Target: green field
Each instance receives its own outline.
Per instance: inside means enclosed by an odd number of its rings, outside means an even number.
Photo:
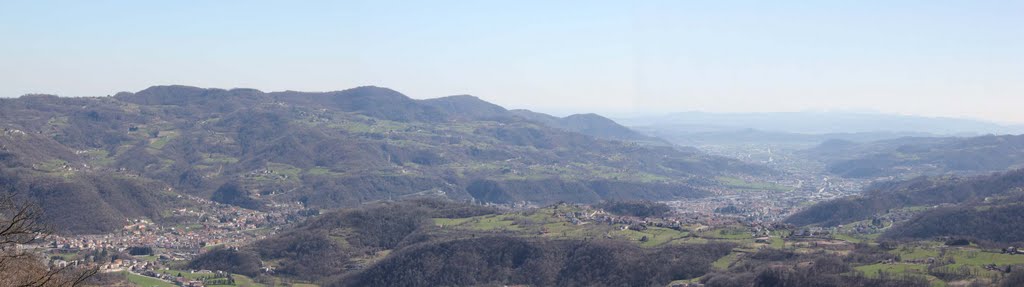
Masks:
[[[713,268],[717,269],[722,270],[728,269],[730,265],[736,261],[739,257],[741,253],[734,251],[728,255],[719,259],[712,264]]]
[[[873,264],[869,265],[859,266],[854,269],[863,272],[866,276],[873,277],[877,277],[880,271],[885,273],[892,274],[912,273],[913,274],[926,274],[927,266],[922,264]]]
[[[124,272],[126,275],[128,281],[136,286],[143,287],[172,287],[177,285],[169,282],[154,278],[135,274],[128,272]]]

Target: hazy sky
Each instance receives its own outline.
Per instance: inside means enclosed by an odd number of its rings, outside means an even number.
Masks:
[[[50,93],[68,96],[99,96],[161,84],[180,84],[218,88],[249,87],[269,91],[285,90],[326,91],[369,85],[390,87],[417,99],[468,93],[510,108],[526,108],[550,112],[661,112],[697,110],[723,112],[820,110],[869,110],[908,114],[956,116],[1024,123],[1024,1],[942,0],[908,1],[551,1],[4,1],[0,2],[0,96],[14,97],[27,93]]]

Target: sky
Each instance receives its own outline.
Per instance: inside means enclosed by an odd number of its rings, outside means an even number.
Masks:
[[[168,84],[223,88],[243,87],[264,90],[332,91],[366,85],[389,87],[417,99],[467,93],[509,108],[524,108],[557,114],[592,112],[612,114],[664,113],[680,111],[753,112],[841,110],[974,118],[1007,123],[1024,122],[1024,1],[965,0],[883,1],[525,1],[97,1],[0,1],[0,97],[15,97],[33,92],[69,96],[100,96]]]

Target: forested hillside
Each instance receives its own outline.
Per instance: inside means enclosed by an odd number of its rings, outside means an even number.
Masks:
[[[1024,243],[1024,231],[1019,227],[1019,223],[1024,222],[1024,207],[1020,203],[1019,198],[1014,198],[1018,200],[1006,205],[992,205],[949,207],[926,211],[905,222],[898,225],[883,235],[887,238],[896,239],[930,239],[940,237],[960,238],[978,241],[1012,244]]]
[[[1009,195],[1019,192],[1024,185],[1024,169],[984,176],[966,177],[922,177],[910,180],[882,182],[869,186],[863,194],[819,203],[807,208],[788,218],[786,222],[798,225],[814,225],[833,226],[868,219],[877,214],[886,213],[891,210],[919,206],[928,207],[945,204],[959,204],[984,201],[988,197]]]
[[[175,200],[154,200],[161,195],[187,194],[256,210],[277,203],[299,202],[314,208],[333,208],[408,196],[439,196],[453,199],[503,203],[520,202],[595,202],[607,199],[663,199],[704,196],[714,176],[767,174],[767,169],[686,149],[630,141],[635,134],[609,120],[593,115],[567,118],[562,125],[529,118],[467,95],[418,101],[387,88],[363,87],[334,92],[310,93],[289,91],[268,93],[250,89],[209,89],[181,86],[156,86],[134,93],[120,93],[111,97],[68,98],[40,94],[0,100],[0,163],[4,168],[4,182],[19,182],[25,195],[40,200],[48,196],[47,214],[73,214],[75,206],[94,206],[96,215],[53,219],[63,230],[90,231],[108,230],[124,217],[156,216],[161,204],[173,204]],[[109,185],[129,187],[110,190]]]

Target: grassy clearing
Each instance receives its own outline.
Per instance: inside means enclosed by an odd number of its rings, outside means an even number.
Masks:
[[[135,274],[128,272],[124,272],[128,281],[136,286],[141,287],[172,287],[177,285],[169,282],[154,278]]]
[[[855,270],[863,272],[866,276],[876,278],[878,277],[880,271],[885,273],[894,274],[902,274],[906,273],[915,274],[926,274],[927,266],[922,264],[873,264],[871,265],[867,265],[855,267]]]
[[[214,276],[210,273],[195,273],[188,271],[184,270],[180,270],[166,269],[168,270],[163,270],[157,271],[160,273],[175,276],[182,275],[179,277],[183,277],[192,280],[198,280],[204,278]]]
[[[1013,255],[979,251],[959,251],[952,254],[956,262],[954,265],[965,265],[982,266],[987,264],[1006,265],[1019,265],[1024,264],[1024,255]]]
[[[666,228],[650,227],[647,229],[642,231],[626,230],[622,230],[611,233],[614,236],[621,236],[626,238],[631,241],[635,241],[640,242],[643,237],[647,236],[647,241],[641,242],[640,245],[644,247],[651,247],[660,246],[673,241],[685,238],[690,234]]]
[[[297,178],[302,171],[301,169],[287,164],[269,162],[271,163],[267,163],[267,169],[281,175],[286,175],[290,178]]]
[[[345,174],[341,173],[335,172],[330,169],[326,167],[322,167],[318,166],[309,169],[304,173],[308,175],[327,176],[329,175],[334,176],[340,176]]]
[[[908,247],[906,248],[902,248],[892,251],[896,254],[900,256],[902,260],[926,259],[929,258],[939,258],[939,251],[936,249],[916,247]]]
[[[256,282],[254,280],[246,276],[237,274],[232,274],[232,276],[235,280],[235,285],[206,285],[209,287],[229,287],[227,286],[236,287],[262,287],[267,286]],[[315,286],[317,285],[305,284],[293,284],[290,286]]]
[[[733,252],[713,262],[712,267],[719,270],[724,270],[729,268],[731,264],[732,264],[738,260],[741,252]]]
[[[161,150],[165,146],[172,140],[178,137],[178,131],[161,131],[158,137],[151,139],[150,140],[149,146],[154,149]]]
[[[725,228],[721,229],[715,229],[704,233],[700,236],[707,238],[712,239],[723,239],[742,240],[753,239],[753,237],[749,231],[743,228]]]
[[[65,161],[57,159],[50,160],[44,161],[34,165],[34,169],[45,172],[64,172],[65,170],[64,168],[68,163]]]
[[[233,164],[238,162],[240,160],[237,158],[228,156],[228,155],[216,153],[209,153],[203,155],[202,163],[213,165],[226,164]]]
[[[155,262],[159,260],[158,256],[154,255],[148,255],[144,256],[134,256],[137,258],[140,260],[141,260],[149,262]]]
[[[442,219],[439,221],[435,219],[435,223],[443,224],[447,222],[446,226],[456,223],[460,228],[465,229],[483,231],[506,230],[521,230],[522,228],[516,225],[514,220],[515,216],[498,214],[499,215],[489,215],[477,217],[465,218],[458,220],[453,220],[447,221]]]
[[[866,239],[860,236],[848,234],[838,233],[832,235],[834,239],[846,241],[852,243],[861,243],[869,240]]]

